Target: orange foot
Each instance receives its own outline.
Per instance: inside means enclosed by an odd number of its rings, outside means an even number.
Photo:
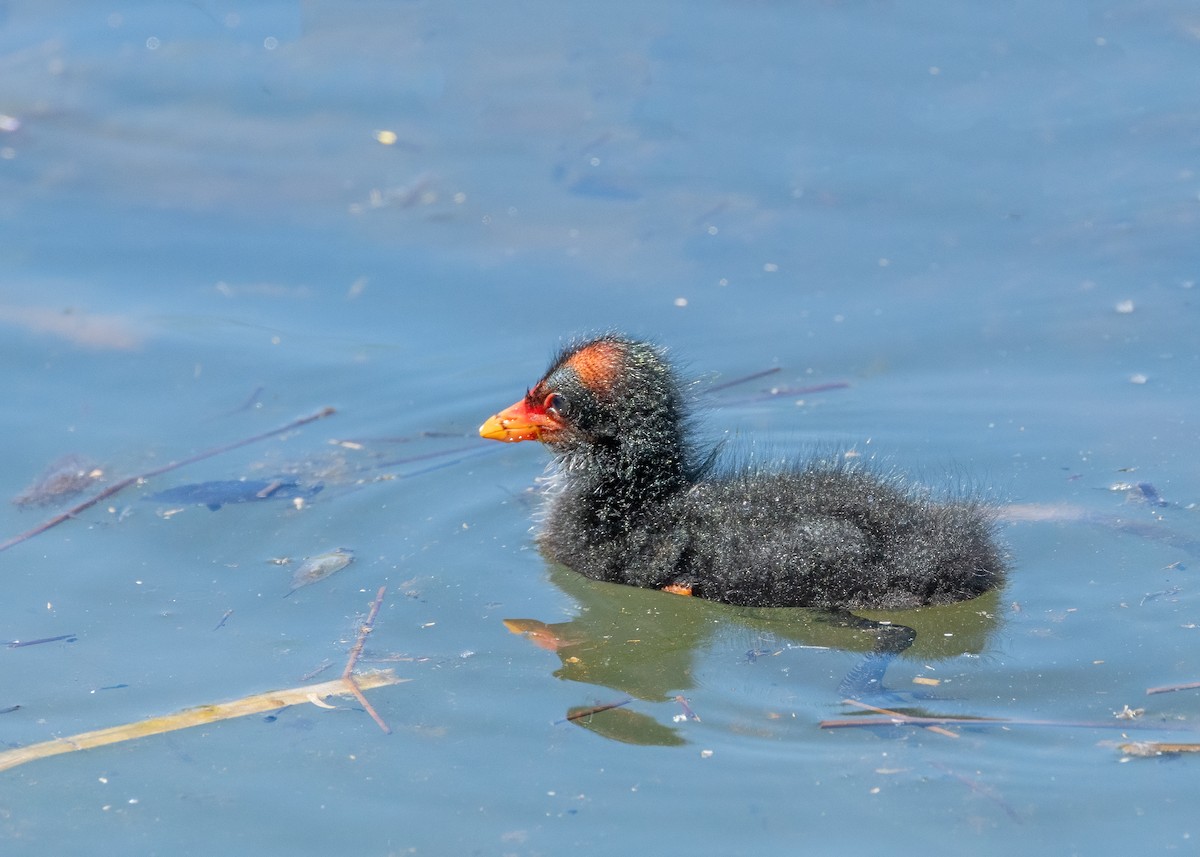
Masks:
[[[683,596],[692,596],[692,587],[688,584],[677,583],[675,584],[670,584],[662,587],[662,591]]]

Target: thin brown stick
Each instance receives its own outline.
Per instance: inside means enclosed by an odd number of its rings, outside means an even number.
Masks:
[[[910,725],[916,726],[937,725],[984,726],[1020,726],[1119,729],[1125,730],[1150,729],[1173,731],[1196,731],[1200,726],[1189,726],[1178,723],[1165,724],[1156,722],[1140,723],[1127,720],[1099,721],[1056,721],[1046,720],[962,717],[922,717],[896,713],[887,717],[866,717],[821,721],[818,727],[826,729]]]
[[[851,384],[841,381],[795,387],[773,388],[769,390],[765,397],[793,396],[798,395],[808,395],[816,393],[848,388]]]
[[[366,620],[360,628],[356,641],[343,672],[342,676],[349,678],[361,654],[366,638],[373,629],[374,623],[386,592],[386,585],[380,587],[373,602]]]
[[[616,702],[595,705],[569,714],[564,720],[557,721],[560,723],[579,720],[606,711],[621,707],[632,702],[632,697],[628,697],[624,699]]]
[[[470,447],[459,447],[391,459],[374,464],[371,469],[380,469],[441,458],[460,453],[479,452],[480,448],[477,444]],[[484,447],[488,450],[492,447]]]
[[[386,735],[393,733],[388,725],[382,718],[362,693],[356,681],[354,676],[343,676],[351,692],[357,699],[363,707],[366,712],[372,717]]]
[[[366,620],[360,628],[355,644],[352,649],[342,676],[348,683],[352,692],[366,711],[375,721],[386,734],[391,734],[392,730],[373,707],[359,689],[352,674],[354,668],[362,652],[366,637],[371,633],[377,616],[387,589],[386,585],[380,587],[373,602]]]
[[[904,719],[906,715],[895,711],[878,707],[853,699],[844,699],[843,704],[855,705],[859,707],[892,717]],[[956,739],[960,737],[957,733],[952,732],[937,725],[925,725],[922,727],[929,731]]]
[[[725,381],[708,387],[706,391],[710,393],[722,390],[780,372],[782,368],[777,366],[763,370],[744,376]]]
[[[1154,687],[1146,689],[1146,694],[1149,695],[1192,689],[1200,688],[1200,682],[1190,682],[1181,684]]]
[[[44,532],[76,516],[89,508],[119,492],[130,485],[197,462],[286,432],[336,413],[334,407],[326,407],[320,411],[275,429],[225,445],[207,450],[192,456],[121,480],[107,487],[98,493],[32,529],[0,543],[1,552]]]
[[[77,639],[77,634],[66,634],[56,636],[31,640],[15,640],[8,643],[8,648],[19,648],[65,640],[73,642]]]

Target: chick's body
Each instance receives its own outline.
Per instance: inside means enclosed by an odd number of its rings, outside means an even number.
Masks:
[[[617,336],[603,336],[565,350],[524,400],[492,418],[481,429],[482,436],[505,440],[542,440],[557,459],[539,540],[548,557],[594,579],[687,593],[716,601],[742,605],[901,608],[958,601],[978,595],[1002,583],[1005,567],[986,508],[973,500],[935,501],[893,480],[838,460],[776,471],[750,470],[722,475],[691,446],[682,385],[661,352],[649,344]]]

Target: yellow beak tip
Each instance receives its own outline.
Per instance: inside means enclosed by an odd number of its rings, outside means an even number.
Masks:
[[[479,427],[479,433],[482,438],[506,442],[515,442],[539,439],[538,427],[503,419],[496,414]]]
[[[503,428],[499,421],[494,416],[483,423],[479,428],[479,434],[482,438],[491,439],[503,439]]]

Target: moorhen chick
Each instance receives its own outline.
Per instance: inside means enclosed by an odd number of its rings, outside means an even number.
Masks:
[[[525,398],[487,420],[480,428],[481,437],[512,442],[539,439],[555,456],[538,540],[546,557],[591,578],[696,596],[718,602],[759,607],[902,608],[967,600],[1002,583],[1006,560],[994,540],[988,507],[973,499],[934,500],[892,478],[843,460],[815,461],[779,470],[753,469],[726,473],[715,465],[715,454],[701,455],[689,439],[689,410],[681,381],[658,347],[619,335],[604,335],[565,348]]]

